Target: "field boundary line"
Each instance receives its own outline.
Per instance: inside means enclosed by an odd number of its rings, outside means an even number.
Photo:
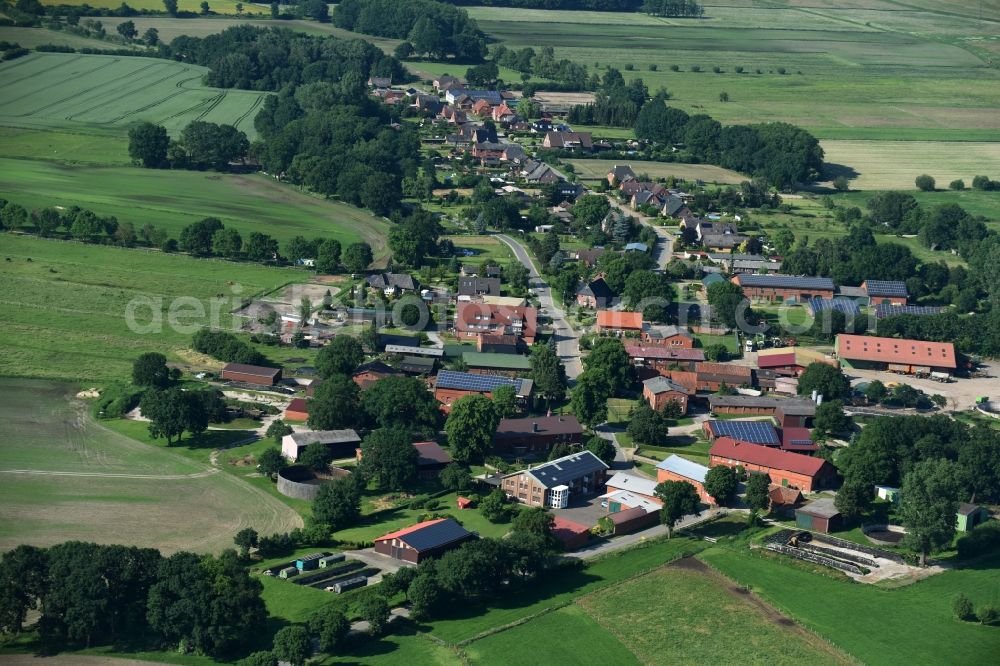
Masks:
[[[205,471],[188,474],[164,475],[132,474],[128,473],[81,472],[34,470],[0,470],[0,474],[13,474],[47,476],[93,477],[119,478],[147,480],[180,480],[202,478],[217,474],[221,471],[216,468],[210,468]]]

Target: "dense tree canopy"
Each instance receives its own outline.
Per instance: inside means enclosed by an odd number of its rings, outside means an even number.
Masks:
[[[332,20],[337,27],[365,34],[407,40],[413,47],[415,53],[442,59],[452,56],[460,61],[478,61],[486,54],[486,39],[474,20],[470,19],[466,11],[435,0],[343,0],[337,6]]]

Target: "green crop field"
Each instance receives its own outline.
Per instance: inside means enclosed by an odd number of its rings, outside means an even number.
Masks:
[[[812,573],[776,558],[728,548],[714,548],[698,556],[740,585],[745,586],[781,611],[866,664],[899,664],[901,659],[914,666],[949,664],[991,664],[1000,650],[1000,636],[995,628],[956,620],[951,609],[952,598],[964,592],[977,607],[986,604],[1000,607],[1000,560],[996,557],[966,569],[948,571],[898,589],[887,589]]]
[[[1000,127],[1000,72],[988,66],[976,43],[995,39],[996,23],[927,11],[914,11],[901,4],[886,5],[875,25],[867,25],[866,10],[834,3],[818,7],[780,7],[771,2],[750,1],[733,7],[711,5],[702,20],[661,19],[645,15],[470,7],[470,13],[490,36],[512,48],[554,46],[557,57],[565,57],[593,68],[618,67],[627,78],[641,77],[653,91],[663,85],[673,96],[672,103],[690,112],[707,113],[726,123],[784,120],[805,127],[821,137],[856,138],[910,138],[929,140],[994,140]],[[731,102],[719,102],[721,91],[728,92]],[[669,71],[674,64],[682,71]]]
[[[244,297],[272,290],[283,284],[305,280],[305,272],[158,253],[2,234],[0,238],[0,349],[0,376],[42,377],[68,379],[92,385],[129,376],[132,360],[144,351],[161,351],[177,361],[189,346],[191,333],[211,321],[212,299],[219,298],[219,326],[231,323],[227,314]],[[168,325],[171,305],[187,303],[204,310],[205,315],[177,320],[195,327],[179,329]],[[134,320],[142,326],[152,321],[151,309],[141,303],[152,303],[164,324],[158,332],[144,333],[142,327],[132,330],[126,317],[130,301],[139,302]]]
[[[72,398],[76,388],[53,381],[0,378],[0,423],[0,450],[4,461],[0,469],[0,552],[21,543],[48,545],[72,539],[110,543],[124,543],[157,548],[167,553],[182,549],[213,553],[230,546],[233,533],[249,525],[264,533],[283,531],[302,524],[300,518],[288,507],[238,479],[162,448],[154,448],[116,433],[91,420],[85,404]]]
[[[711,165],[639,161],[615,160],[569,159],[567,163],[572,164],[575,172],[582,180],[605,180],[608,172],[614,165],[628,162],[637,174],[645,174],[654,179],[672,177],[687,180],[702,180],[706,182],[729,184],[737,184],[749,178],[737,172]]]
[[[159,123],[175,134],[194,120],[231,124],[254,138],[253,117],[267,94],[263,92],[207,88],[200,82],[207,68],[160,59],[114,56],[52,53],[36,53],[19,59],[0,64],[0,79],[4,84],[5,95],[0,101],[0,124],[36,128],[89,128],[125,130],[129,125],[142,120]]]
[[[238,175],[191,171],[168,171],[132,168],[77,166],[51,162],[0,158],[0,196],[32,209],[53,206],[68,208],[75,205],[90,209],[102,216],[113,215],[121,222],[131,222],[138,228],[147,223],[166,229],[175,239],[183,227],[209,216],[217,217],[228,227],[236,228],[245,238],[250,232],[259,231],[284,241],[296,236],[335,238],[345,244],[364,240],[372,244],[377,257],[382,254],[388,222],[361,209],[309,195],[261,174]]]

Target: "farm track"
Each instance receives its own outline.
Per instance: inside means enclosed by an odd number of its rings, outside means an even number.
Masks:
[[[234,121],[233,126],[239,128],[242,122],[260,106],[264,99],[265,99],[266,95],[258,95],[255,101],[246,112]]]
[[[0,470],[0,474],[16,474],[50,476],[87,477],[117,478],[155,480],[181,480],[203,478],[220,473],[220,469],[212,468],[197,473],[173,475],[162,475],[92,472],[78,472],[35,470]]]
[[[222,92],[210,100],[208,108],[195,117],[194,121],[199,121],[203,118],[221,103],[226,97],[226,93]]]
[[[192,80],[200,79],[200,76],[195,76],[178,81],[176,85],[177,90],[158,100],[141,107],[129,111],[109,121],[105,124],[111,124],[116,123],[130,116],[156,107],[178,96],[190,93],[192,89],[184,88],[182,84]],[[168,120],[182,115],[204,103],[205,102],[201,101],[194,106],[174,114],[163,119]]]

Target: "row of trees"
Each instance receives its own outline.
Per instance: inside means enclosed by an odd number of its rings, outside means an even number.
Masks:
[[[500,44],[493,48],[492,57],[494,64],[512,69],[530,77],[549,79],[577,89],[591,89],[599,83],[588,78],[587,66],[565,59],[556,59],[553,46],[543,46],[537,53],[533,47],[525,47],[515,50]],[[523,109],[519,108],[519,112],[525,115]]]
[[[783,188],[814,181],[821,175],[823,164],[823,151],[817,139],[804,129],[785,123],[725,126],[705,114],[690,115],[678,108],[667,106],[667,96],[660,94],[643,103],[634,120],[634,128],[637,138],[668,145],[683,144],[685,151],[684,160],[715,164],[760,178],[775,187]]]
[[[634,11],[642,4],[643,0],[441,0],[456,5],[487,6],[524,8],[552,10],[578,10],[615,12],[620,11]]]
[[[704,15],[704,8],[699,4],[693,0],[643,0],[640,11],[644,13],[656,16],[665,17],[699,18]]]
[[[39,639],[51,649],[78,648],[127,643],[133,645],[227,658],[255,639],[265,628],[267,613],[261,597],[262,584],[250,577],[234,551],[225,551],[219,558],[180,551],[166,559],[155,549],[76,542],[67,542],[46,549],[23,545],[5,553],[0,561],[0,633],[19,633],[30,613],[38,612]]]
[[[225,171],[231,162],[245,158],[249,152],[250,144],[245,134],[230,125],[195,121],[186,126],[177,140],[171,140],[165,127],[146,121],[135,124],[129,131],[129,155],[133,161],[147,168],[168,168]]]
[[[6,229],[33,232],[46,237],[60,234],[77,240],[93,243],[110,243],[124,247],[131,247],[141,243],[151,247],[161,247],[167,250],[173,249],[166,231],[148,224],[137,230],[131,222],[120,222],[115,216],[100,216],[90,210],[75,205],[63,210],[51,207],[30,211],[16,202],[0,199],[0,230]]]
[[[866,205],[870,221],[880,229],[899,234],[917,234],[923,245],[934,250],[956,250],[967,256],[989,233],[983,218],[974,217],[957,204],[943,204],[933,207],[921,206],[912,195],[904,192],[889,191],[879,193],[867,200]]]
[[[365,34],[406,40],[410,48],[396,53],[403,57],[415,54],[441,59],[452,57],[460,61],[474,62],[482,59],[486,52],[486,38],[474,20],[470,19],[466,11],[436,0],[344,0],[336,6],[332,20],[337,27]]]

